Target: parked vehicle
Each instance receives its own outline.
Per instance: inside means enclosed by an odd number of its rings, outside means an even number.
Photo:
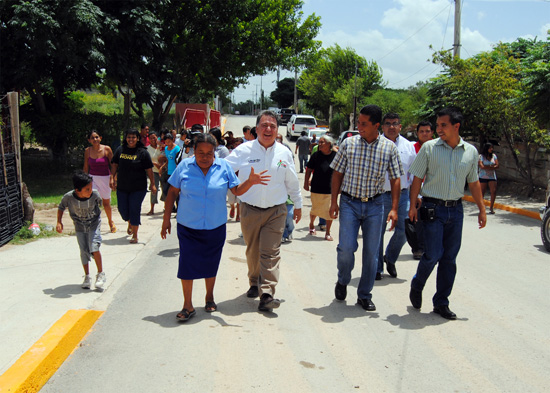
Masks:
[[[279,124],[282,125],[286,125],[292,116],[292,115],[296,114],[296,111],[293,109],[286,108],[282,108],[279,113]]]
[[[549,253],[550,251],[550,180],[549,178],[547,189],[545,201],[545,206],[541,207],[539,211],[540,216],[542,221],[541,226],[541,238],[544,246]]]
[[[356,130],[348,130],[343,132],[342,132],[339,137],[337,142],[337,146],[340,146],[344,139],[356,135],[357,135],[360,133]]]
[[[310,115],[292,115],[290,119],[287,124],[287,137],[291,138],[298,138],[303,130],[308,133],[310,129],[316,128],[317,123],[315,118]]]
[[[318,141],[321,136],[325,135],[328,131],[328,129],[324,128],[312,128],[314,129],[310,129],[308,133],[308,136],[310,140],[312,139],[314,134],[316,135],[316,140]]]

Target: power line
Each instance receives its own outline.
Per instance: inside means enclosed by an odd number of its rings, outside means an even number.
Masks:
[[[378,62],[386,57],[392,53],[404,44],[410,39],[418,33],[425,27],[429,24],[436,18],[445,10],[450,7],[450,3],[449,5],[440,11],[432,18],[425,24],[422,26],[410,36],[384,55],[376,60],[376,62]]]

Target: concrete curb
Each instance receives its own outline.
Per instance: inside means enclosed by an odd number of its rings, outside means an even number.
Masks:
[[[23,355],[0,377],[0,392],[38,392],[72,352],[102,314],[104,311],[90,310],[70,310],[61,318]]]
[[[517,208],[499,203],[495,203],[494,208],[507,211],[539,220],[541,220],[539,213],[529,210]],[[465,195],[462,199],[469,202],[475,203],[475,200],[470,195]],[[490,202],[485,200],[484,201],[485,206],[490,206]]]

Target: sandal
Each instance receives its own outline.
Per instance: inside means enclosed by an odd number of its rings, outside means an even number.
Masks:
[[[149,211],[149,212],[145,214],[148,216],[154,215],[154,211]]]
[[[230,208],[230,212],[229,214],[230,218],[234,218],[235,214],[235,208],[233,207]]]
[[[116,233],[117,229],[114,223],[110,223],[109,226],[110,224],[110,232],[112,233]]]
[[[133,237],[129,242],[131,244],[136,244],[138,243],[138,239]]]
[[[180,310],[182,311],[176,315],[176,318],[181,321],[187,321],[192,318],[196,314],[196,310],[194,310],[190,311],[184,308],[184,309]]]
[[[315,235],[316,233],[316,232],[315,228],[311,229],[310,227],[309,231],[309,235]]]
[[[127,233],[129,236],[133,235],[133,230],[130,225],[129,227],[128,225]]]
[[[490,210],[489,213],[490,214],[495,214],[495,211],[494,210]]]
[[[325,240],[329,241],[333,241],[333,239],[331,235],[330,234],[326,234],[328,235],[325,235]]]
[[[207,301],[205,305],[205,311],[210,313],[216,311],[217,311],[217,306],[215,302],[213,301]]]

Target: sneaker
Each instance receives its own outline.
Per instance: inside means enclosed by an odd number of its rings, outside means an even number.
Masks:
[[[83,282],[81,286],[84,289],[89,289],[91,288],[92,278],[90,275],[86,275]]]
[[[283,244],[287,242],[288,240],[288,238],[284,237],[283,236],[282,241]]]
[[[106,282],[106,277],[104,272],[99,272],[96,277],[95,288],[97,288],[102,289],[104,286]]]

